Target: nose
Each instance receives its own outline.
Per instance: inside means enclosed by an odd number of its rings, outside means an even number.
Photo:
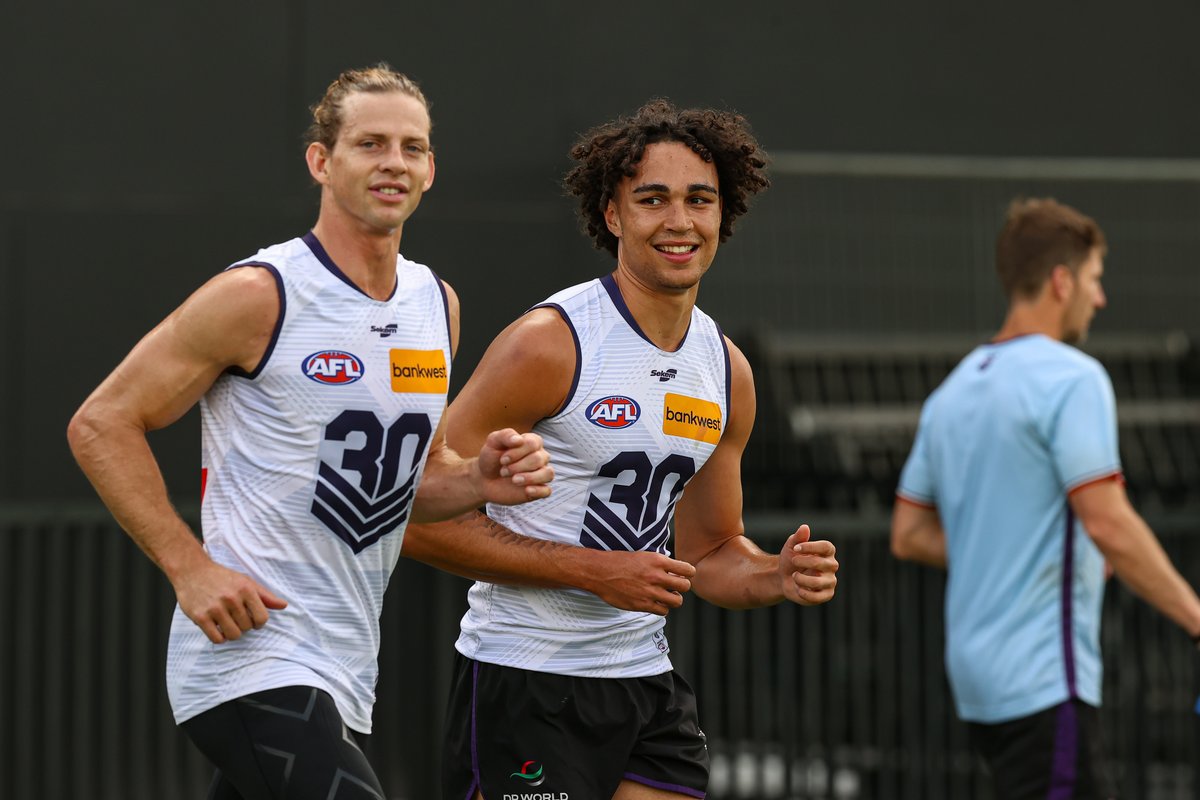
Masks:
[[[665,221],[665,225],[668,230],[685,232],[690,230],[694,227],[694,223],[684,203],[680,202],[674,202],[670,204],[668,213]]]
[[[389,145],[386,149],[383,157],[380,162],[379,167],[382,171],[393,173],[403,173],[407,171],[407,163],[404,157],[403,144],[398,141]]]
[[[1095,307],[1098,309],[1102,309],[1106,307],[1107,303],[1106,295],[1102,286],[1097,285],[1095,301]]]

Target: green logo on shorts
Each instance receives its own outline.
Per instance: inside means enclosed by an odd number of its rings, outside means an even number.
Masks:
[[[544,782],[545,778],[543,774],[544,770],[542,765],[534,760],[530,760],[525,762],[519,772],[510,773],[510,777],[519,778],[527,782],[528,786],[539,786]]]

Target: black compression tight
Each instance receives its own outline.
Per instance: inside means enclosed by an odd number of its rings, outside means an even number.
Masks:
[[[217,768],[207,800],[383,800],[384,794],[378,779],[361,750],[355,734],[348,730],[328,693],[311,687],[293,686],[251,694],[225,703],[184,722],[181,727]]]

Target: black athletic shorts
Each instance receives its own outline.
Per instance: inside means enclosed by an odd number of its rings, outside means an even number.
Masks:
[[[1071,798],[1075,800],[1109,800],[1117,797],[1116,787],[1106,765],[1098,709],[1079,700],[1074,699],[1029,716],[997,724],[968,723],[972,743],[987,763],[998,800],[1046,800],[1050,798]]]
[[[207,800],[384,800],[385,795],[377,777],[360,749],[360,741],[344,724],[329,693],[311,687],[291,686],[251,694],[222,704],[184,722],[181,727],[217,768]]]
[[[585,678],[537,672],[473,661],[458,654],[448,708],[443,763],[443,800],[471,800],[479,789],[486,800],[533,797],[542,800],[610,800],[623,779],[690,797],[704,798],[708,780],[709,757],[703,732],[699,729],[694,692],[675,672],[642,678]]]

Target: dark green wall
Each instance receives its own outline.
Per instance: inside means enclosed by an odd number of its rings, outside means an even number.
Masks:
[[[6,88],[0,142],[7,157],[0,192],[0,336],[8,364],[0,389],[0,501],[88,499],[92,493],[70,460],[62,433],[72,411],[142,334],[217,269],[265,245],[303,232],[313,219],[316,199],[302,164],[300,139],[309,106],[340,69],[386,59],[421,81],[433,103],[439,179],[404,236],[405,255],[429,264],[456,287],[463,301],[464,328],[455,386],[460,385],[495,331],[553,289],[599,274],[609,265],[576,231],[572,207],[557,187],[575,134],[656,95],[744,111],[769,150],[1002,155],[1200,157],[1200,51],[1193,45],[1200,7],[1183,0],[1146,5],[1039,3],[723,3],[653,4],[317,2],[154,4],[117,0],[102,5],[50,1],[11,7],[0,30],[0,60]],[[734,335],[755,323],[809,330],[891,330],[989,327],[995,312],[985,249],[941,236],[960,223],[939,209],[962,206],[954,192],[927,185],[915,205],[896,186],[831,203],[808,182],[780,178],[720,256],[700,300]],[[1164,262],[1152,252],[1125,273],[1132,301],[1108,312],[1116,328],[1197,327],[1183,312],[1200,292],[1194,269],[1195,215],[1161,224],[1157,195],[1128,230],[1147,241],[1183,242]],[[186,502],[197,495],[198,427],[191,416],[154,438],[174,493]],[[975,210],[973,241],[987,240],[1003,204],[991,198]],[[1120,228],[1124,205],[1115,204],[1103,224]],[[1195,184],[1182,189],[1185,203],[1200,203]],[[913,293],[913,302],[893,304],[897,290]]]

